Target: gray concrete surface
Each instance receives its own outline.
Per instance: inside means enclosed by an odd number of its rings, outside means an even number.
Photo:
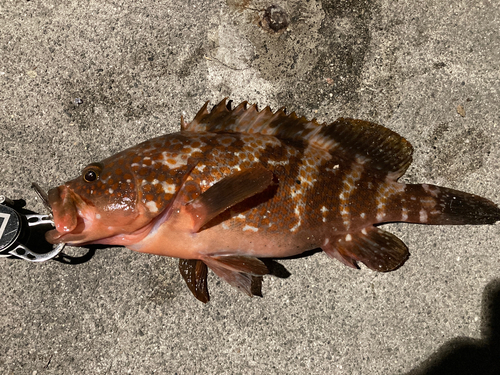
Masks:
[[[150,137],[179,129],[180,114],[190,120],[206,99],[216,103],[225,96],[279,108],[282,104],[297,112],[326,122],[347,115],[381,123],[405,136],[415,147],[414,163],[403,180],[439,184],[476,193],[500,203],[500,9],[496,1],[319,1],[276,1],[287,13],[291,22],[285,32],[271,33],[258,26],[265,8],[273,3],[259,0],[196,1],[192,0],[154,1],[0,1],[0,194],[26,199],[30,207],[40,212],[44,209],[29,187],[34,180],[46,189],[75,176],[81,167]],[[500,225],[476,227],[385,226],[408,243],[412,256],[403,268],[388,274],[349,269],[320,252],[305,258],[279,261],[292,275],[286,279],[265,277],[262,298],[248,298],[210,275],[211,302],[204,306],[192,297],[180,278],[176,260],[139,254],[121,248],[97,250],[88,262],[72,266],[51,261],[40,265],[0,258],[0,374],[405,374],[446,373],[455,366],[455,374],[470,368],[494,371],[493,354],[499,345],[499,314]],[[85,255],[84,249],[68,249],[69,255]]]

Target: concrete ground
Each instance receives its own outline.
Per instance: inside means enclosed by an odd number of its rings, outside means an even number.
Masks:
[[[403,180],[439,184],[475,193],[500,203],[500,9],[496,1],[364,1],[275,1],[287,13],[288,26],[268,18],[263,10],[274,3],[259,0],[83,1],[5,1],[0,2],[0,194],[26,199],[30,208],[43,213],[43,207],[29,186],[34,180],[47,189],[75,176],[83,166],[153,136],[179,130],[179,117],[191,119],[207,99],[215,103],[227,95],[236,102],[246,100],[277,109],[284,105],[302,115],[329,122],[342,115],[365,119],[387,126],[405,136],[415,147],[414,162]],[[98,249],[85,263],[69,264],[54,261],[38,264],[0,258],[0,374],[308,374],[498,374],[500,353],[500,224],[491,226],[435,227],[412,225],[384,226],[407,243],[412,255],[402,269],[382,275],[366,269],[352,270],[318,252],[306,257],[279,261],[292,274],[289,278],[265,277],[262,298],[248,298],[209,274],[212,301],[205,306],[193,298],[179,275],[176,260],[135,253],[123,248]],[[67,249],[69,256],[85,256],[85,249]]]

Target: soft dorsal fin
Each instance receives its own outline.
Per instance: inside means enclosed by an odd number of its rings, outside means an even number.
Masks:
[[[334,150],[339,149],[344,150],[348,153],[355,153],[358,158],[363,162],[378,170],[393,173],[393,178],[397,179],[403,174],[411,163],[412,159],[413,148],[409,142],[398,134],[389,129],[377,124],[366,121],[348,118],[340,118],[331,124],[323,127],[311,140],[311,143],[331,145],[329,148]]]
[[[298,117],[294,112],[287,115],[283,107],[273,113],[269,106],[260,111],[255,104],[247,107],[247,102],[243,102],[234,108],[230,107],[231,102],[226,103],[228,99],[224,99],[209,112],[207,101],[191,123],[182,123],[182,130],[198,132],[223,132],[256,133],[275,136],[279,139],[304,142],[340,155],[347,159],[356,159],[371,168],[390,173],[393,179],[399,178],[411,163],[413,150],[411,144],[398,134],[385,127],[366,121],[347,118],[341,118],[328,125],[319,123],[314,119],[309,121],[304,117]]]

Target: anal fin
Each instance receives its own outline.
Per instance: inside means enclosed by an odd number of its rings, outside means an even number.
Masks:
[[[350,267],[357,268],[357,260],[363,263],[370,269],[381,272],[386,272],[394,270],[400,267],[408,259],[409,255],[408,249],[404,243],[398,238],[392,234],[372,226],[365,228],[360,231],[332,238],[327,245],[321,248],[331,257],[339,260],[343,263]]]

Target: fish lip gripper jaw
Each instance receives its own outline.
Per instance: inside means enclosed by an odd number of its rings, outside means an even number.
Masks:
[[[48,243],[45,239],[44,234],[49,230],[54,228],[54,224],[51,214],[39,214],[33,213],[22,208],[18,201],[14,201],[0,194],[0,257],[17,257],[32,262],[42,262],[54,258],[63,250],[65,243],[54,245]],[[37,251],[30,250],[36,246]]]

